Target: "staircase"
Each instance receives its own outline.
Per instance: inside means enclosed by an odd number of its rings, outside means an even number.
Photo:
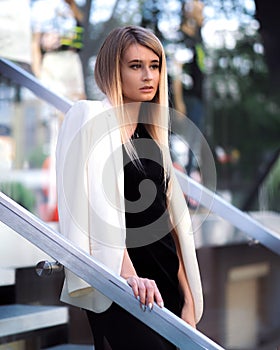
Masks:
[[[63,279],[63,271],[48,277],[38,277],[35,271],[35,267],[38,261],[47,257],[44,253],[14,232],[5,225],[0,224],[0,238],[1,242],[0,249],[0,350],[94,350],[93,345],[77,344],[68,344],[72,339],[82,341],[73,335],[72,329],[78,329],[84,339],[88,344],[92,343],[89,332],[83,337],[83,330],[85,327],[82,322],[77,321],[80,317],[75,314],[81,310],[73,310],[64,304],[59,302],[59,295]],[[13,259],[17,254],[17,260]]]

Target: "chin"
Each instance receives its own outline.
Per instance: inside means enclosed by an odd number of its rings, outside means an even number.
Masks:
[[[148,96],[144,98],[143,97],[142,102],[155,102],[155,96],[149,97]]]

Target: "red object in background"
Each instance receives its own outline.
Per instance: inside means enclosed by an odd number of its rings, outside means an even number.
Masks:
[[[49,200],[48,202],[50,188],[48,187],[50,186],[43,186],[42,190],[44,195],[46,198],[46,202],[41,204],[40,203],[39,212],[40,216],[44,221],[49,222],[58,222],[58,212],[57,203],[50,205]],[[42,170],[46,170],[46,171],[50,170],[51,162],[51,158],[49,157],[51,156],[47,157],[43,163],[42,168]]]
[[[53,208],[52,208],[47,204],[49,203],[43,203],[41,204],[40,205],[39,211],[40,217],[41,219],[46,222],[58,222],[58,212],[57,205]]]

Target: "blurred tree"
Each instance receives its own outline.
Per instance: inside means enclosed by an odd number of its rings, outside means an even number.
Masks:
[[[266,61],[269,69],[271,85],[271,92],[274,93],[275,89],[278,93],[280,84],[280,43],[279,38],[280,32],[279,19],[279,15],[277,9],[277,1],[273,0],[268,0],[264,1],[260,0],[254,0],[256,7],[256,17],[260,24],[260,31],[264,45]]]
[[[83,13],[83,25],[85,30],[84,33],[84,46],[82,51],[80,54],[84,72],[84,76],[86,77],[87,73],[87,68],[89,58],[91,54],[90,46],[91,48],[90,41],[90,36],[91,30],[90,17],[93,1],[91,0],[86,0],[85,5],[80,8],[82,13]]]
[[[224,163],[218,164],[219,178],[223,180],[220,184],[228,188],[236,186],[242,189],[244,196],[248,191],[248,184],[252,183],[265,163],[268,154],[275,151],[279,145],[280,117],[280,107],[278,101],[270,92],[270,83],[267,66],[265,62],[262,46],[262,42],[259,34],[249,35],[243,30],[233,49],[224,48],[212,50],[211,55],[211,68],[208,72],[208,91],[212,92],[208,107],[212,115],[213,144],[221,146],[229,156],[233,150],[238,150],[241,155],[238,166],[239,175],[234,178],[237,158],[228,157]]]
[[[260,24],[259,32],[261,36],[265,51],[265,59],[268,66],[270,77],[271,87],[272,93],[275,89],[279,91],[280,77],[280,44],[279,37],[280,33],[279,16],[277,9],[277,0],[252,0],[248,1],[240,0],[203,0],[204,4],[213,8],[213,13],[217,16],[224,15],[228,20],[236,16],[241,23],[247,22],[248,18],[252,18],[252,16],[257,19]]]
[[[258,0],[242,1],[244,0],[203,0],[204,8],[210,10],[205,16],[206,20],[225,18],[230,19],[235,18],[241,28],[235,33],[237,42],[234,48],[222,48],[218,49],[210,48],[206,50],[208,69],[207,88],[208,110],[206,136],[213,147],[220,145],[224,149],[226,164],[218,163],[220,185],[231,188],[242,186],[248,191],[248,185],[264,165],[265,161],[279,144],[279,87],[276,83],[279,68],[278,51],[278,29],[273,31],[276,23],[277,13],[269,0],[269,5]],[[180,32],[180,27],[183,4],[189,0],[116,0],[112,5],[110,18],[92,23],[90,13],[95,10],[95,0],[85,0],[82,10],[86,13],[85,22],[85,47],[82,54],[88,86],[93,86],[92,60],[108,32],[117,26],[127,24],[139,24],[152,29],[166,46],[171,43],[172,49],[167,53],[173,56],[178,46],[183,45],[183,37]],[[253,33],[249,29],[255,17],[260,23],[260,30]],[[275,11],[270,22],[269,15],[270,11]],[[89,92],[88,97],[93,97]]]
[[[141,26],[151,28],[156,35],[162,40],[163,36],[159,28],[159,23],[161,12],[162,5],[161,3],[162,1],[153,0],[151,1],[145,1],[143,2],[141,10],[142,14]]]

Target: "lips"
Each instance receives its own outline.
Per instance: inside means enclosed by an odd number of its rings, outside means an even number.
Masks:
[[[141,88],[140,87],[140,91],[145,92],[152,92],[154,90],[153,86],[145,86]]]

